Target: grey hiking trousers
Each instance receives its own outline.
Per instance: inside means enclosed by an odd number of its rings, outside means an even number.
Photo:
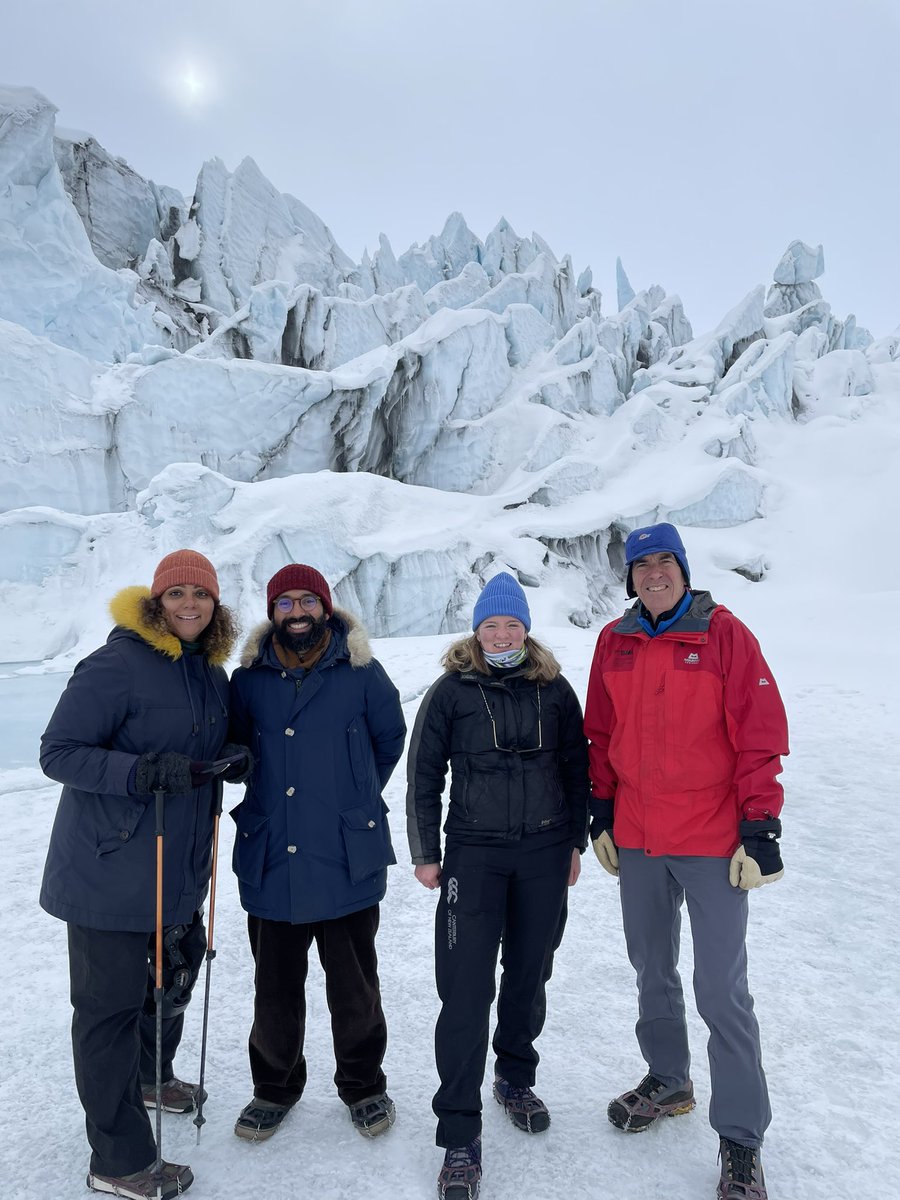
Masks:
[[[652,1074],[672,1087],[686,1083],[690,1077],[690,1060],[682,985],[678,970],[682,903],[686,898],[694,952],[694,990],[698,1012],[709,1029],[708,1050],[711,1077],[710,1122],[718,1134],[745,1145],[758,1148],[772,1117],[761,1059],[759,1031],[748,986],[745,938],[748,912],[748,892],[732,887],[728,880],[729,858],[690,856],[649,856],[643,850],[619,849],[620,893],[627,950],[638,977],[639,1011],[636,1032],[641,1052]]]

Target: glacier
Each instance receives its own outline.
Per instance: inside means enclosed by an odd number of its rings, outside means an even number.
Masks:
[[[695,334],[678,295],[656,284],[635,290],[618,259],[616,312],[606,313],[589,266],[579,272],[535,233],[523,238],[502,218],[482,240],[453,212],[440,233],[396,256],[386,236],[356,264],[337,244],[326,224],[299,200],[278,192],[249,157],[232,172],[217,158],[202,165],[193,197],[141,177],[86,133],[55,128],[53,103],[32,88],[0,88],[0,407],[7,436],[0,452],[0,588],[5,610],[23,614],[4,626],[1,659],[64,669],[105,636],[107,620],[96,597],[148,577],[161,554],[187,544],[211,555],[225,595],[246,625],[254,621],[267,577],[289,559],[314,562],[331,581],[336,601],[361,612],[376,636],[423,635],[461,630],[483,581],[501,568],[518,575],[540,620],[586,628],[618,610],[625,536],[638,524],[667,518],[697,531],[701,562],[758,584],[776,567],[755,530],[777,517],[781,479],[771,471],[768,430],[825,420],[856,420],[880,397],[900,392],[900,330],[876,339],[849,315],[838,318],[820,292],[824,249],[794,240],[776,262],[770,283],[751,287],[712,331]]]

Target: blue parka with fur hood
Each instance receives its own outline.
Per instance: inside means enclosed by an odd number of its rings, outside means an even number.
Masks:
[[[386,867],[396,862],[381,793],[404,749],[405,725],[399,694],[379,662],[373,658],[366,632],[353,616],[338,610],[327,620],[332,636],[322,656],[310,670],[285,668],[272,648],[273,623],[265,622],[251,634],[231,683],[231,739],[249,747],[256,763],[242,803],[231,813],[237,824],[233,866],[238,877],[243,908],[256,917],[299,924],[338,918],[380,902],[386,890]]]
[[[229,684],[222,664],[232,649],[228,640],[207,638],[207,653],[185,654],[176,635],[145,624],[140,599],[150,596],[147,588],[133,587],[120,592],[109,606],[116,624],[105,645],[78,663],[42,738],[40,764],[46,775],[64,784],[53,828],[39,903],[50,914],[68,922],[100,930],[152,931],[155,925],[156,867],[155,801],[151,795],[128,795],[128,778],[137,758],[145,752],[177,751],[195,760],[215,760],[227,738]],[[211,784],[184,795],[168,796],[165,803],[163,924],[187,924],[205,899],[210,876],[213,809]]]

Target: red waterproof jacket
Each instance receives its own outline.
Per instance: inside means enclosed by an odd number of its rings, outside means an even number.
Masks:
[[[787,720],[780,694],[755,637],[727,608],[715,604],[708,592],[694,592],[690,608],[674,625],[652,639],[637,621],[639,604],[601,630],[592,663],[585,712],[593,796],[614,801],[614,839],[617,845],[656,855],[730,856],[739,845],[739,821],[779,816],[784,794],[776,778],[788,749]]]

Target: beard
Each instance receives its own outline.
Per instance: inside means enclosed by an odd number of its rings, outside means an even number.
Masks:
[[[322,642],[327,630],[327,615],[323,612],[318,618],[310,618],[311,623],[308,629],[301,633],[294,633],[288,629],[286,621],[276,627],[274,637],[285,650],[295,654],[301,656],[316,648]]]

